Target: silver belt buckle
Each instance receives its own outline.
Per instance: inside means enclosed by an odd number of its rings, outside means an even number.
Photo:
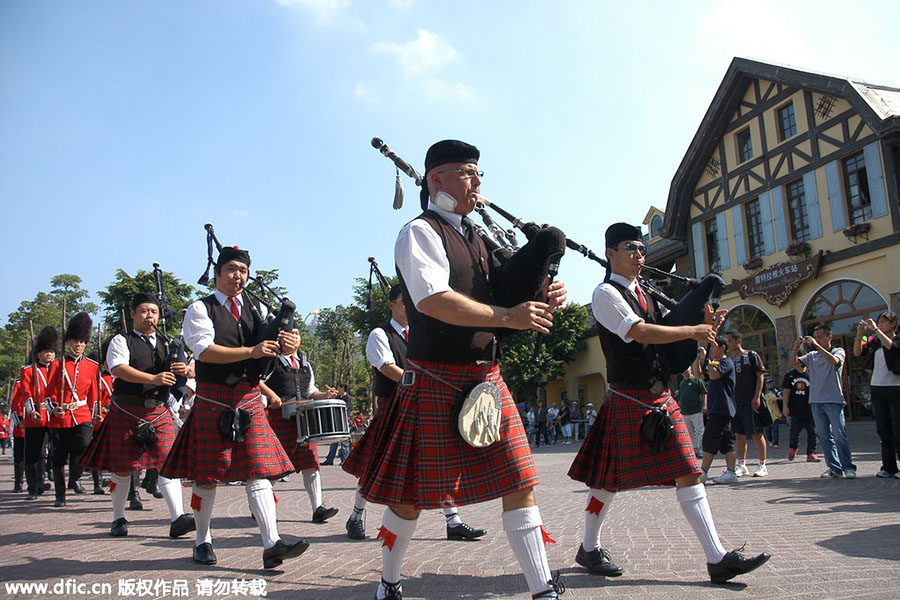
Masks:
[[[160,405],[157,399],[149,398],[144,400],[144,407],[149,408],[155,408],[159,406]]]

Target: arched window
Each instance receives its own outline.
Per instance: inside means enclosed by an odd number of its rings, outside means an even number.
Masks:
[[[803,335],[811,335],[815,327],[820,324],[827,324],[832,330],[833,346],[845,348],[846,358],[842,379],[845,397],[848,401],[848,407],[851,419],[870,418],[872,414],[869,387],[871,372],[865,368],[865,361],[863,357],[858,358],[851,356],[857,325],[860,320],[869,318],[876,319],[880,313],[888,309],[884,299],[871,287],[861,282],[849,280],[837,280],[822,288],[811,300],[801,320]]]
[[[741,305],[731,310],[728,315],[722,331],[739,331],[742,335],[742,346],[746,349],[751,349],[758,352],[775,383],[780,385],[780,378],[777,342],[774,324],[764,312],[754,305]]]
[[[651,220],[650,227],[651,237],[658,237],[662,234],[663,218],[659,215],[655,215]]]

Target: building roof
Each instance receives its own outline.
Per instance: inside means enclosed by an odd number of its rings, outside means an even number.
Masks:
[[[760,79],[839,97],[847,100],[879,137],[900,132],[900,89],[874,85],[846,78],[806,71],[790,67],[734,57],[671,182],[665,214],[663,237],[686,241],[690,211],[690,197],[709,156],[718,144],[750,81]]]

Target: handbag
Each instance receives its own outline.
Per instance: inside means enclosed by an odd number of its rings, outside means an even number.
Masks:
[[[640,428],[641,437],[651,444],[653,452],[657,453],[662,451],[664,443],[669,440],[674,433],[675,424],[674,420],[666,409],[660,406],[656,406],[647,411],[641,419]]]
[[[141,452],[142,453],[146,453],[156,442],[157,437],[155,428],[150,421],[144,421],[132,430],[131,435],[132,440],[137,444]]]
[[[756,412],[759,418],[762,427],[768,427],[773,425],[773,416],[766,401],[763,398],[760,403],[759,407]]]
[[[227,441],[234,443],[240,443],[245,441],[247,432],[251,423],[252,416],[250,412],[241,408],[234,407],[226,410],[221,413],[218,421],[218,428]]]
[[[480,382],[473,385],[458,395],[451,413],[451,426],[457,436],[471,446],[478,448],[483,448],[491,445],[500,440],[500,425],[502,418],[502,395],[500,389],[494,384],[490,382]]]

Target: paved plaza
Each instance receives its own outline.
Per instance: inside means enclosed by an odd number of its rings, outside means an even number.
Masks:
[[[597,598],[685,599],[830,598],[900,599],[900,480],[873,477],[881,464],[873,422],[848,424],[859,475],[858,480],[822,480],[823,463],[788,462],[785,426],[780,449],[771,450],[768,478],[743,478],[737,485],[707,488],[719,534],[728,550],[746,544],[745,553],[771,552],[770,563],[728,585],[709,584],[704,556],[670,489],[658,488],[622,493],[611,508],[602,540],[626,574],[613,580],[590,575],[575,564],[574,556],[582,537],[586,488],[565,476],[578,446],[560,445],[533,450],[542,483],[536,493],[547,531],[557,543],[547,545],[551,569],[561,571],[567,587],[566,600]],[[195,598],[255,597],[335,600],[372,599],[381,574],[380,540],[375,540],[384,507],[370,505],[366,521],[367,541],[350,541],[343,526],[352,506],[356,482],[337,466],[322,466],[325,501],[341,510],[328,524],[311,524],[311,508],[300,476],[276,485],[280,534],[286,538],[303,537],[312,544],[303,557],[282,564],[283,570],[262,570],[260,534],[250,515],[243,486],[220,486],[211,527],[219,564],[203,568],[190,561],[193,538],[169,540],[166,504],[143,493],[145,511],[128,513],[129,538],[112,538],[107,534],[112,518],[109,496],[69,495],[67,508],[54,509],[52,491],[29,503],[23,494],[12,494],[12,451],[0,458],[0,597],[13,598],[145,598],[181,596]],[[421,517],[403,567],[404,599],[449,599],[530,598],[525,581],[501,528],[500,500],[459,509],[468,524],[488,529],[487,537],[477,542],[446,542],[443,515],[438,511],[424,512]],[[47,593],[13,591],[9,583],[48,583]],[[722,472],[723,460],[717,459],[711,474]],[[90,493],[90,477],[82,478]]]

